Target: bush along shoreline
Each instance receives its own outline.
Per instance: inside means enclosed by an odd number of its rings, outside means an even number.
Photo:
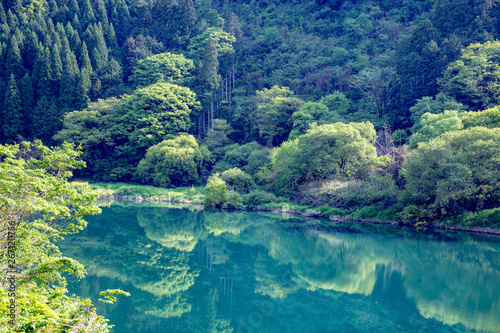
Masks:
[[[458,219],[439,220],[434,223],[430,222],[420,222],[410,223],[401,221],[395,213],[396,207],[385,209],[369,206],[354,210],[342,209],[326,206],[316,206],[290,203],[283,198],[261,190],[258,190],[242,195],[228,187],[226,183],[216,174],[208,179],[208,188],[191,186],[192,187],[165,188],[129,183],[116,183],[75,181],[71,182],[75,187],[87,185],[98,193],[100,201],[115,200],[128,200],[138,202],[157,202],[204,206],[209,209],[220,209],[260,211],[283,214],[299,215],[305,217],[328,219],[328,223],[342,223],[347,222],[390,225],[395,226],[411,226],[418,230],[437,229],[495,235],[500,236],[500,228],[495,228],[461,225]],[[377,218],[376,211],[379,216],[383,216],[386,218]]]

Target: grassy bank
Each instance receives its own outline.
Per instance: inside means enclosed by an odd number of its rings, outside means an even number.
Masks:
[[[92,189],[98,192],[100,200],[111,200],[115,199],[168,202],[191,204],[203,204],[204,191],[204,187],[191,187],[163,188],[145,185],[130,183],[115,183],[84,181],[72,181],[73,186],[80,186],[86,184]],[[309,205],[299,205],[286,201],[281,201],[277,202],[265,203],[258,205],[244,205],[242,209],[262,211],[267,211],[301,215],[304,216],[328,218],[335,221],[342,220],[365,220],[381,222],[393,222],[397,221],[397,217],[394,212],[389,209],[385,210],[375,207],[364,207],[360,209],[351,210],[334,208],[325,206],[314,207]]]
[[[152,186],[130,183],[115,183],[84,181],[74,181],[71,183],[75,186],[80,186],[86,184],[88,184],[90,188],[96,191],[99,195],[99,199],[103,200],[112,199],[124,199],[169,202],[174,202],[192,204],[202,204],[202,200],[204,193],[204,187],[195,187],[161,188]]]
[[[80,186],[86,184],[98,193],[100,200],[127,200],[176,203],[202,205],[205,192],[204,187],[191,187],[163,188],[131,183],[116,183],[77,181],[72,181],[73,186]],[[288,201],[280,201],[253,205],[244,205],[241,209],[289,214],[293,214],[310,217],[326,218],[334,222],[355,221],[370,223],[398,224],[397,211],[395,207],[383,209],[374,205],[351,209],[342,209],[325,206],[298,205]],[[461,219],[456,218],[436,221],[432,223],[418,223],[412,226],[419,228],[431,228],[450,229],[493,234],[500,234],[500,223],[485,223],[485,220],[491,220],[491,218],[477,214],[472,217]]]

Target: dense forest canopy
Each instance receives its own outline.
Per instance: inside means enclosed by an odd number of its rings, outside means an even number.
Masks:
[[[1,96],[0,143],[39,139],[50,146],[70,142],[81,145],[88,169],[76,171],[76,176],[108,181],[133,181],[166,186],[203,185],[210,175],[226,184],[227,190],[250,196],[246,203],[277,199],[274,195],[283,196],[298,203],[321,204],[341,208],[352,206],[382,208],[413,205],[420,209],[406,209],[405,219],[439,218],[494,208],[499,185],[480,186],[481,195],[470,190],[483,181],[468,177],[467,186],[452,185],[466,197],[480,196],[475,205],[453,198],[459,209],[433,203],[434,194],[422,201],[414,195],[404,195],[406,184],[411,189],[412,162],[426,157],[429,140],[444,140],[443,147],[458,155],[470,143],[462,139],[464,147],[448,144],[467,131],[486,133],[499,127],[498,92],[500,58],[499,23],[500,5],[489,0],[469,1],[430,0],[424,1],[341,0],[329,1],[235,1],[189,0],[128,1],[120,0],[61,0],[39,1],[3,0],[0,4],[0,92]],[[482,168],[497,173],[493,155],[486,155]],[[477,166],[460,157],[461,166],[473,175]]]

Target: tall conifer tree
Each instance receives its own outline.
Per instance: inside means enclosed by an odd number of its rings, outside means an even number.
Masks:
[[[21,78],[24,74],[24,69],[20,51],[17,39],[15,36],[12,36],[9,42],[9,49],[7,54],[6,65],[6,74],[5,72],[6,77],[10,77],[12,73],[16,78]]]
[[[18,139],[18,136],[23,136],[23,108],[19,90],[13,73],[11,74],[7,88],[3,105],[2,124],[3,142],[12,143]]]

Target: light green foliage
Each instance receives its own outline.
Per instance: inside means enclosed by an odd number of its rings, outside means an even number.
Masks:
[[[496,128],[500,127],[500,106],[497,106],[483,111],[477,112],[468,112],[461,115],[461,119],[465,129],[473,127],[478,126],[489,128]]]
[[[312,102],[307,102],[300,107],[298,111],[297,111],[292,114],[293,122],[293,128],[289,135],[289,139],[292,140],[305,133],[309,129],[309,125],[314,122],[320,125],[325,123],[325,118],[331,118],[327,116],[329,110],[324,104]]]
[[[292,114],[298,110],[303,103],[300,99],[293,97],[293,92],[287,87],[274,86],[270,89],[265,88],[261,91],[257,91],[256,95],[257,109],[255,113],[255,119],[257,128],[262,142],[266,142],[267,146],[278,145],[286,139],[292,129],[293,123]]]
[[[85,329],[95,332],[108,332],[108,326],[103,318],[95,313],[94,307],[90,300],[67,296],[66,280],[63,274],[71,274],[81,279],[85,273],[83,266],[75,260],[63,256],[55,242],[61,235],[77,232],[86,226],[83,216],[101,213],[95,202],[97,194],[85,186],[75,189],[66,180],[73,175],[70,169],[85,166],[84,162],[78,161],[80,151],[75,151],[73,145],[65,144],[58,148],[50,149],[42,145],[41,140],[32,144],[25,142],[20,145],[12,145],[0,146],[0,155],[4,157],[0,163],[0,224],[2,248],[0,262],[2,281],[13,273],[6,268],[16,272],[16,307],[14,325],[8,324],[9,317],[7,307],[10,302],[7,292],[9,285],[5,282],[0,285],[0,331],[27,331],[50,332]],[[8,246],[7,238],[8,233],[15,234],[15,247]],[[15,261],[7,260],[14,254]]]
[[[298,148],[299,154],[297,157],[303,167],[306,167],[303,171],[306,180],[323,179],[331,175],[344,176],[360,176],[366,173],[368,168],[377,166],[379,162],[374,144],[376,137],[376,133],[372,124],[368,122],[362,123],[352,123],[348,124],[338,123],[319,126],[310,130],[304,135],[299,138]]]
[[[229,147],[227,146],[232,142],[228,137],[232,131],[230,124],[228,124],[226,120],[222,119],[214,119],[213,124],[213,128],[208,131],[205,143],[206,147],[212,152],[217,162],[221,159],[227,151]]]
[[[247,174],[239,168],[232,168],[221,173],[221,179],[225,181],[227,185],[229,190],[235,191],[241,194],[245,194],[255,189],[256,189],[256,185],[251,176]]]
[[[187,132],[190,125],[190,121],[189,116],[191,112],[199,107],[195,94],[188,88],[179,86],[169,83],[160,82],[142,89],[136,90],[132,96],[126,100],[122,110],[123,115],[119,122],[119,126],[122,126],[121,131],[128,133],[128,137],[131,143],[138,147],[147,147],[157,143],[159,138],[168,134],[174,134],[178,132]]]
[[[320,103],[324,105],[328,108],[329,112],[328,117],[325,123],[343,122],[343,117],[346,117],[348,115],[351,105],[350,101],[346,98],[344,94],[338,91],[336,91],[333,93],[325,96],[321,98]]]
[[[426,142],[432,139],[437,137],[442,134],[449,131],[457,131],[463,129],[463,124],[458,111],[444,111],[444,113],[436,114],[426,113],[422,115],[420,122],[421,127],[418,132],[413,135],[410,139],[409,148],[416,148],[419,142]]]
[[[205,188],[205,195],[203,199],[204,206],[218,208],[222,207],[227,200],[228,194],[227,186],[224,180],[221,179],[219,174],[215,174],[210,176],[208,180],[207,184]]]
[[[368,174],[369,169],[383,164],[383,158],[378,158],[374,144],[376,137],[375,129],[370,122],[345,124],[341,123],[329,124],[311,128],[306,134],[293,141],[286,142],[280,147],[274,149],[271,153],[270,157],[275,180],[275,193],[282,195],[289,195],[296,191],[299,185],[316,180],[322,180],[332,177],[362,177]]]
[[[204,206],[215,208],[238,208],[242,207],[243,202],[241,196],[237,192],[229,191],[226,184],[224,180],[221,179],[219,174],[217,173],[209,177],[207,184],[205,188],[205,195],[203,199]]]
[[[459,101],[467,105],[476,110],[491,107],[500,104],[500,87],[498,83],[500,80],[500,41],[489,41],[482,44],[472,44],[462,51],[460,59],[448,65],[442,79],[438,80],[445,92],[453,96]]]
[[[438,93],[435,97],[423,97],[420,99],[418,99],[416,104],[410,108],[411,118],[414,125],[411,129],[414,133],[421,128],[420,120],[421,116],[425,113],[438,114],[442,113],[447,110],[455,110],[459,112],[465,111],[465,106],[462,104],[457,102],[453,97],[446,95],[442,93]]]
[[[201,34],[191,39],[188,48],[188,52],[191,59],[199,60],[203,58],[203,55],[206,47],[209,42],[209,39],[212,39],[217,51],[218,55],[221,56],[234,53],[233,44],[236,40],[234,36],[225,32],[220,28],[216,27],[212,27],[207,29]]]
[[[182,55],[178,54],[173,54],[169,52],[165,53],[159,54],[141,60],[137,63],[129,80],[133,82],[135,86],[144,87],[155,83],[161,81],[178,84],[182,84],[189,81],[189,72],[194,66],[192,60],[186,58]]]
[[[500,129],[489,129],[482,127],[474,127],[466,130],[448,132],[426,143],[421,143],[415,153],[409,155],[403,166],[403,174],[406,180],[406,195],[402,198],[405,203],[414,205],[402,211],[402,216],[407,220],[430,219],[442,216],[451,216],[459,214],[465,211],[475,211],[479,209],[492,208],[496,206],[500,197]]]
[[[298,153],[298,139],[283,142],[281,146],[274,148],[270,153],[269,157],[271,164],[272,177],[274,178],[274,192],[280,195],[290,196],[299,185],[301,180],[301,169],[300,171],[296,160],[296,156]],[[262,175],[264,170],[260,170]]]
[[[109,180],[130,179],[138,163],[144,156],[148,148],[157,144],[170,136],[180,132],[187,132],[190,126],[190,115],[193,110],[197,110],[199,106],[194,93],[188,88],[178,86],[170,83],[160,82],[145,88],[136,90],[132,96],[125,96],[121,99],[114,98],[93,103],[85,110],[68,113],[65,117],[63,130],[56,135],[57,140],[68,141],[83,145],[85,156],[93,173],[99,178]]]
[[[158,144],[148,149],[146,155],[138,164],[136,174],[136,178],[142,182],[164,187],[185,186],[192,184],[198,180],[200,176],[206,169],[207,164],[211,162],[212,154],[204,147],[200,147],[192,135],[182,134],[173,139],[165,140]]]

